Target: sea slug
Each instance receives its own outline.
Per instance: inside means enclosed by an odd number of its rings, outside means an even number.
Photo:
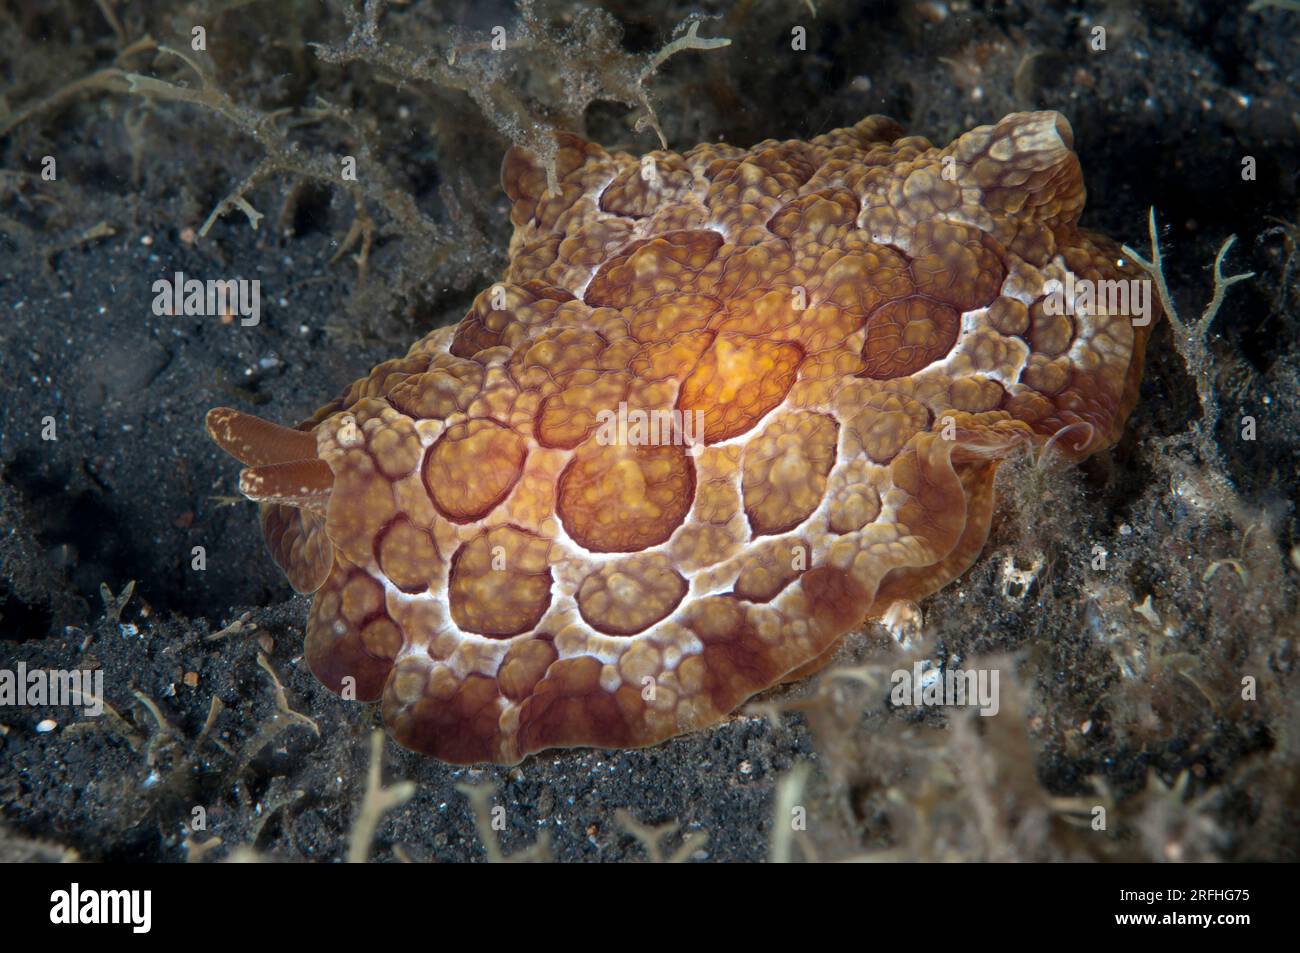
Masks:
[[[1113,444],[1135,402],[1151,315],[1131,313],[1116,290],[1143,276],[1110,240],[1076,227],[1086,196],[1069,124],[1056,112],[1029,112],[969,131],[941,150],[878,115],[807,141],[765,141],[748,149],[708,142],[685,153],[614,154],[569,134],[560,136],[554,191],[540,163],[512,148],[501,168],[514,228],[506,274],[480,294],[459,325],[435,330],[292,430],[225,408],[208,414],[208,433],[243,464],[241,491],[258,502],[269,551],[298,592],[314,594],[304,650],[312,672],[335,693],[381,704],[388,730],[400,744],[451,762],[515,762],[540,749],[571,746],[636,747],[719,722],[752,694],[823,666],[845,634],[898,600],[918,600],[947,584],[977,559],[990,527],[995,469],[1016,448],[1049,442],[1075,460]]]

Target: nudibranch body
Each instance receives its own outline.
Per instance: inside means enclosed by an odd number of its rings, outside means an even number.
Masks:
[[[449,761],[514,763],[538,749],[569,746],[638,747],[718,722],[754,693],[824,665],[844,635],[898,600],[917,600],[942,587],[974,562],[989,532],[996,467],[1018,447],[1070,432],[1057,446],[1077,459],[1113,443],[1135,401],[1149,321],[1059,301],[1059,289],[1139,277],[1110,240],[1077,228],[1085,191],[1068,124],[1055,112],[1014,114],[938,148],[878,116],[806,141],[766,141],[748,149],[713,143],[639,158],[562,135],[553,192],[539,163],[513,149],[501,170],[515,229],[504,279],[483,291],[459,325],[432,332],[292,431],[227,409],[209,414],[209,433],[244,464],[241,490],[260,503],[265,540],[296,590],[314,594],[304,653],[313,672],[330,689],[360,700],[380,700],[388,731],[403,745]]]

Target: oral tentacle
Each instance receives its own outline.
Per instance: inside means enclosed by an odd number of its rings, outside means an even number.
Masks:
[[[208,411],[205,423],[208,434],[222,449],[247,466],[254,467],[306,459],[316,457],[316,440],[311,432],[288,428],[236,410],[222,407]]]

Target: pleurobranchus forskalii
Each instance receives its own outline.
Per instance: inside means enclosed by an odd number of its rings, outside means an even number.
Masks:
[[[296,591],[314,594],[304,651],[312,672],[332,691],[381,704],[387,729],[400,744],[454,763],[514,763],[542,748],[643,746],[723,720],[751,695],[825,665],[844,636],[898,600],[919,600],[953,580],[977,559],[990,528],[995,470],[1016,449],[1052,441],[1075,460],[1113,444],[1135,402],[1149,323],[1089,300],[1077,308],[1077,289],[1142,277],[1111,240],[1076,227],[1086,196],[1069,124],[1055,111],[1013,114],[938,148],[878,115],[807,141],[764,141],[748,149],[716,143],[636,157],[561,134],[551,190],[543,164],[516,147],[506,155],[501,174],[514,228],[506,274],[480,293],[460,324],[435,330],[291,430],[227,408],[208,414],[208,433],[243,464],[241,491],[260,505],[265,541]]]

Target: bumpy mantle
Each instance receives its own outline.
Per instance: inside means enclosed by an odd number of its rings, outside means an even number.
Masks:
[[[807,141],[765,141],[747,150],[717,143],[637,158],[563,135],[554,193],[530,156],[512,149],[501,170],[515,228],[506,275],[481,293],[459,326],[434,331],[291,431],[226,408],[208,414],[209,433],[244,465],[240,489],[258,502],[270,551],[297,591],[314,594],[305,650],[311,669],[329,689],[363,701],[380,699],[389,730],[402,745],[455,762],[516,762],[532,751],[557,746],[639,747],[722,720],[750,695],[824,665],[845,633],[900,599],[917,600],[945,585],[974,562],[988,534],[996,466],[1017,448],[1065,433],[1057,446],[1076,459],[1113,443],[1135,401],[1148,327],[1103,310],[1064,315],[1044,297],[1051,281],[1139,278],[1109,239],[1076,228],[1085,193],[1068,123],[1055,112],[1015,114],[938,149],[879,116]]]

